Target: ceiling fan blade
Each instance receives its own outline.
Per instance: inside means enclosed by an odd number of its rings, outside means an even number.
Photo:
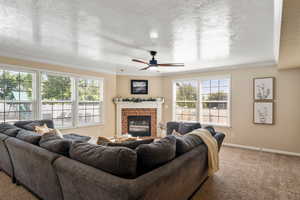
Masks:
[[[162,64],[157,64],[157,66],[172,67],[184,67],[184,63],[166,63]]]
[[[151,66],[147,66],[147,67],[139,69],[141,71],[149,69]]]
[[[149,65],[148,64],[147,62],[136,59],[132,59],[133,62],[136,62],[145,64]]]

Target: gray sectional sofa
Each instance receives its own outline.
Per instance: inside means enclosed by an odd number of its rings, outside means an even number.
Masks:
[[[40,124],[47,123],[49,127],[53,127],[52,121],[36,121],[32,122],[19,122],[13,126],[0,124],[0,169],[12,177],[12,181],[22,185],[41,199],[48,200],[143,200],[149,199],[163,200],[167,199],[178,200],[188,199],[197,189],[207,177],[207,148],[202,141],[190,135],[184,135],[188,129],[199,128],[200,124],[189,124],[173,122],[168,123],[168,133],[173,130],[182,131],[183,136],[175,139],[174,136],[169,136],[160,141],[141,145],[135,149],[131,149],[124,147],[107,147],[74,142],[70,144],[70,155],[57,153],[53,152],[41,147],[36,141],[38,136],[31,132],[27,134],[21,133],[19,131],[30,131],[28,124]],[[176,145],[176,152],[174,152],[174,158],[150,170],[139,173],[137,172],[136,176],[130,178],[114,174],[107,171],[104,166],[102,171],[97,165],[86,164],[84,159],[74,157],[81,151],[85,152],[87,157],[93,158],[93,153],[100,153],[99,159],[104,151],[108,160],[110,153],[117,154],[118,158],[112,158],[115,162],[113,167],[120,168],[128,168],[128,163],[121,162],[128,156],[128,152],[133,155],[130,159],[136,159],[137,164],[147,156],[151,155],[153,148],[156,153],[163,152],[162,149],[172,145]],[[220,147],[224,138],[224,134],[220,133],[212,133],[217,140]],[[151,162],[157,158],[148,158]],[[99,167],[103,167],[102,162]]]

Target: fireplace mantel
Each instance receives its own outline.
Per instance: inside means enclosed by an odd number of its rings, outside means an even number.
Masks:
[[[163,98],[156,98],[155,100],[151,101],[143,101],[139,102],[127,101],[123,101],[122,98],[115,98],[114,101],[116,105],[116,132],[117,136],[121,136],[122,134],[122,109],[128,109],[130,108],[135,109],[152,108],[156,109],[156,126],[157,132],[156,130],[157,136],[160,136],[159,123],[161,122],[162,118],[162,105],[164,102]]]

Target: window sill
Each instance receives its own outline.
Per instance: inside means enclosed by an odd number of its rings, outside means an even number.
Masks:
[[[59,128],[61,130],[67,130],[71,129],[84,128],[91,127],[100,126],[104,126],[104,123],[95,123],[91,124],[79,125],[75,127],[71,127]]]
[[[213,124],[200,124],[204,127],[207,126],[211,126],[221,128],[231,128],[231,125],[227,125]]]

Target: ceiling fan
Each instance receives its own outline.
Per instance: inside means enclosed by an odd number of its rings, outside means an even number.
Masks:
[[[150,53],[152,57],[152,59],[148,62],[147,62],[140,60],[136,59],[132,59],[133,62],[137,62],[140,63],[145,64],[148,66],[140,69],[141,70],[146,70],[152,67],[184,67],[184,63],[167,63],[159,64],[155,58],[155,55],[158,53],[155,51],[150,51]]]

